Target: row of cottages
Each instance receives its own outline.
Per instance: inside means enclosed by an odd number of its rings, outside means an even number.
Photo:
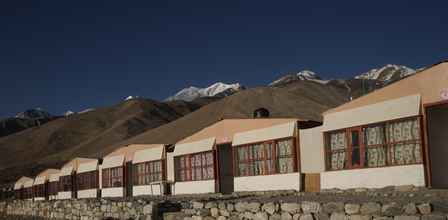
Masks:
[[[107,155],[103,159],[75,158],[67,163],[59,170],[50,169],[43,172],[34,179],[23,177],[16,182],[15,189],[17,193],[17,198],[24,199],[44,200],[82,198],[120,197],[151,195],[210,193],[230,193],[236,191],[280,190],[292,189],[297,190],[301,189],[299,129],[303,129],[320,125],[320,122],[304,121],[295,118],[285,119],[225,119],[205,128],[174,145],[152,144],[136,144],[123,147]]]
[[[100,160],[96,159],[77,158],[64,165],[60,171],[47,170],[34,179],[24,177],[18,180],[14,188],[17,190],[17,198],[54,199],[114,197],[149,195],[209,193],[228,193],[246,191],[280,190],[315,191],[336,188],[379,188],[388,186],[409,185],[448,188],[448,177],[444,170],[448,165],[448,134],[448,62],[442,62],[397,82],[323,113],[323,123],[292,118],[223,119],[172,145],[155,144],[149,145],[131,145],[118,149]]]
[[[172,187],[172,194],[210,193],[227,193],[245,191],[284,190],[288,189],[301,190],[299,135],[299,129],[320,125],[318,122],[304,121],[294,118],[289,119],[226,119],[209,126],[176,144],[174,151],[167,156],[168,180],[174,183]]]
[[[448,118],[448,62],[445,61],[432,66],[404,79],[328,111],[324,113],[324,121],[322,126],[314,129],[324,140],[321,159],[324,158],[325,164],[324,169],[320,170],[321,184],[322,189],[335,188],[353,188],[357,187],[376,188],[394,185],[407,185],[426,186],[436,188],[448,188],[448,177],[445,170],[448,165]]]

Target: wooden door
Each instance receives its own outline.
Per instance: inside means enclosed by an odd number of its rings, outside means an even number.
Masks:
[[[426,110],[428,145],[430,172],[429,178],[431,178],[431,187],[435,188],[446,189],[448,188],[448,176],[446,172],[448,165],[448,103],[444,104],[427,107]]]

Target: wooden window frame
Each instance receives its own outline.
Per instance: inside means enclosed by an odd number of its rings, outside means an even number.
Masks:
[[[72,175],[64,175],[66,176],[61,176],[59,180],[59,192],[65,192],[72,191],[72,185],[73,187],[72,179]],[[67,188],[64,186],[68,186]]]
[[[97,189],[99,185],[98,182],[98,170],[94,170],[94,171],[85,172],[81,173],[78,173],[76,177],[77,179],[77,189],[78,191],[82,190]]]
[[[216,156],[213,150],[208,150],[210,151],[206,151],[189,154],[179,155],[174,157],[175,165],[175,181],[178,182],[190,182],[197,181],[212,180],[216,179]],[[191,159],[195,157],[197,155],[201,155],[201,164],[197,166],[191,166]],[[211,154],[212,156],[212,164],[203,164],[202,161],[202,157],[208,155],[206,154]],[[206,178],[204,178],[204,169],[208,169],[211,167],[213,171],[213,173],[212,177]],[[200,168],[201,170],[201,177],[200,179],[196,179],[193,175],[193,171],[194,169],[198,169]],[[185,174],[189,174],[188,178],[184,178],[183,181],[180,177],[180,171],[184,171]],[[180,166],[180,162],[181,158],[184,158],[184,167]]]
[[[166,180],[165,171],[165,160],[163,159],[159,159],[161,160],[157,160],[147,161],[139,163],[133,164],[133,185],[136,186],[144,185],[148,185],[153,182],[164,181]],[[160,163],[160,171],[156,172],[152,172],[152,169],[147,169],[147,166],[151,167],[151,165],[157,164],[155,163]],[[159,180],[152,181],[154,175],[155,176],[161,177],[160,178]],[[142,165],[144,166],[143,172],[139,172],[139,166],[143,166]],[[139,178],[143,178],[143,183],[139,182]],[[148,176],[150,180],[148,183],[146,180]]]
[[[124,187],[124,166],[115,166],[117,167],[112,167],[104,169],[102,169],[102,188],[109,188]],[[113,173],[116,172],[119,174],[120,172],[121,169],[121,176],[119,175],[113,176]],[[120,184],[118,186],[114,185],[116,186],[112,185],[116,182],[117,179]]]
[[[419,115],[417,116],[413,116],[390,120],[372,123],[367,124],[363,125],[340,129],[324,132],[324,149],[325,171],[336,171],[358,169],[378,168],[385,167],[404,166],[408,165],[423,164],[424,158],[423,151],[424,147],[422,128],[423,124],[421,118],[423,116]],[[419,139],[400,141],[390,142],[388,136],[388,126],[393,123],[408,121],[416,120],[419,126]],[[420,144],[420,153],[421,161],[417,162],[404,164],[400,164],[392,163],[392,159],[390,154],[393,146],[397,144],[402,144],[404,143],[411,143]],[[380,166],[370,167],[366,164],[366,153],[368,149],[380,148],[385,146],[386,154],[386,159],[385,165]],[[365,129],[370,127],[374,127],[377,126],[383,126],[384,131],[384,144],[368,145],[365,141]],[[351,153],[353,149],[351,145],[351,141],[350,132],[353,130],[360,130],[360,144],[362,151],[360,148],[360,160],[361,166],[352,166]],[[330,135],[333,133],[337,133],[340,132],[345,132],[347,147],[343,150],[331,150],[330,145]],[[345,151],[347,155],[345,161],[348,167],[341,169],[331,169],[331,161],[330,161],[332,153],[337,151]]]
[[[297,144],[296,137],[287,137],[289,138],[284,138],[268,140],[257,142],[250,143],[242,145],[235,146],[233,147],[234,163],[233,161],[234,167],[234,171],[235,177],[256,176],[260,176],[282,174],[288,174],[286,173],[280,173],[278,163],[279,163],[279,159],[284,158],[292,158],[293,162],[293,171],[288,173],[293,173],[298,172],[298,161]],[[247,160],[240,162],[238,156],[238,150],[242,148],[247,150],[247,154],[249,152],[249,148],[253,148],[253,146],[258,145],[263,145],[264,156],[267,155],[267,148],[265,144],[272,144],[271,154],[271,158],[264,157],[259,159],[249,158]],[[246,164],[246,166],[255,165],[255,161],[265,161],[265,170],[269,170],[267,165],[269,160],[271,160],[273,165],[270,172],[265,173],[261,174],[240,174],[239,169],[240,164]],[[291,155],[286,155],[278,156],[278,142],[283,141],[291,141]]]
[[[59,188],[58,190],[59,186],[59,181],[51,181],[53,182],[48,182],[48,195],[53,196],[58,194]]]
[[[37,184],[39,185],[34,185],[32,188],[34,198],[35,197],[44,197],[45,199],[46,195],[45,188],[45,184]]]

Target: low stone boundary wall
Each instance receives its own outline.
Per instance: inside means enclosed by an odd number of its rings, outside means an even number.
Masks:
[[[262,203],[254,201],[252,202],[239,202],[235,203],[217,202],[191,202],[188,208],[183,209],[184,220],[247,220],[393,220],[442,220],[446,219],[446,214],[442,213],[434,213],[430,203],[422,203],[420,204],[410,203],[403,205],[394,202],[383,204],[377,202],[357,203],[332,202],[324,203],[309,201],[304,201],[299,203],[283,202],[272,202]]]
[[[145,197],[125,199],[92,199],[41,201],[37,202],[27,201],[10,201],[0,202],[0,220],[7,219],[31,220],[50,219],[95,220],[107,219],[164,220],[447,220],[448,206],[448,191],[443,191],[409,188],[375,190],[359,189],[346,191],[336,190],[318,193],[288,192],[271,192],[243,193],[231,195],[202,195],[159,197]]]

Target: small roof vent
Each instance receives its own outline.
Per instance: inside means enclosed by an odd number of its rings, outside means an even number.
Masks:
[[[269,118],[270,114],[269,110],[268,110],[265,108],[259,108],[255,110],[254,110],[253,114],[253,118]]]

